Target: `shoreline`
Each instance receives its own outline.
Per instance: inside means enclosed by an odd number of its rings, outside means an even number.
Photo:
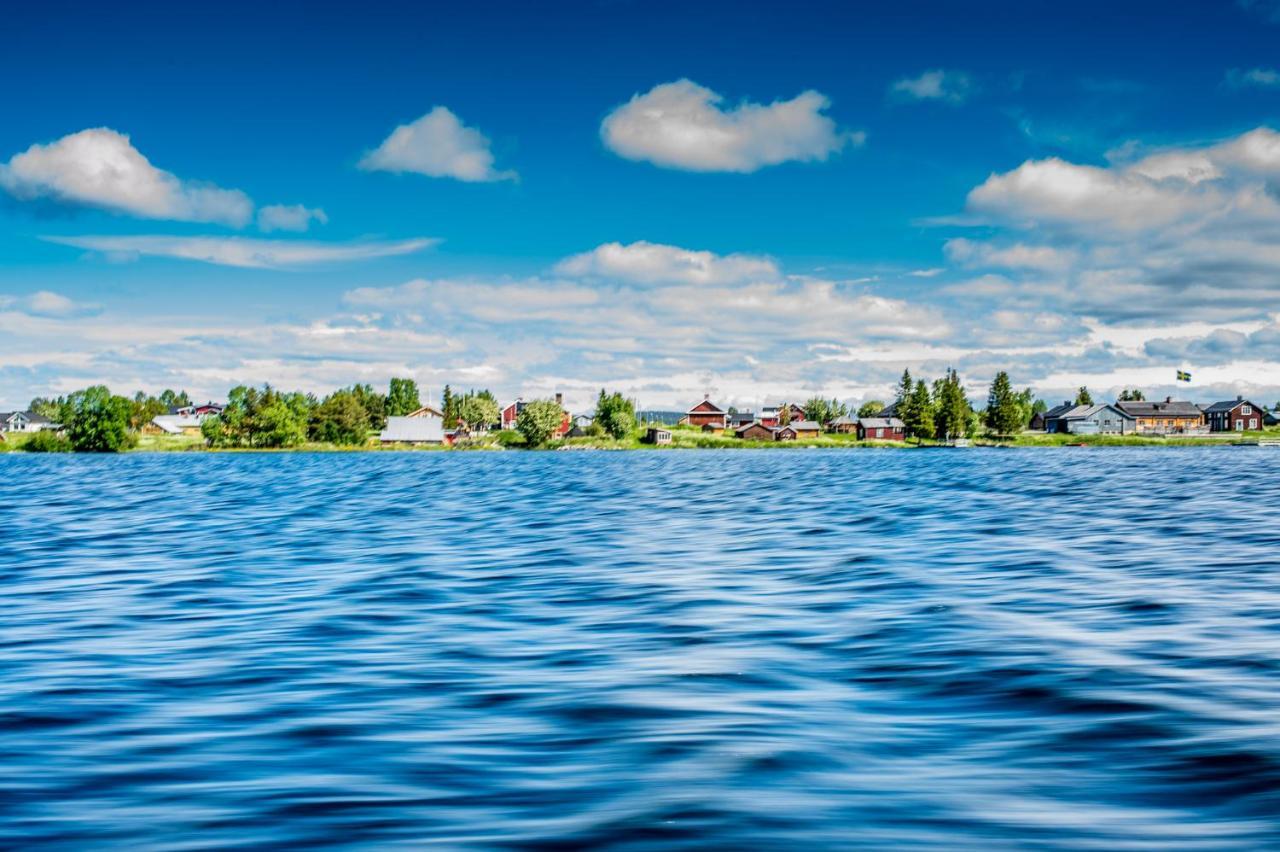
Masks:
[[[859,441],[848,436],[828,435],[815,439],[779,442],[745,441],[731,437],[677,430],[671,444],[655,446],[641,442],[638,437],[619,440],[596,438],[573,438],[538,447],[529,447],[516,443],[504,443],[494,438],[461,445],[372,444],[348,446],[324,443],[308,443],[292,447],[260,447],[211,448],[197,437],[142,436],[139,445],[122,452],[129,454],[359,453],[518,452],[654,452],[712,450],[759,450],[764,451],[841,450],[1042,449],[1078,449],[1132,447],[1258,447],[1261,441],[1280,441],[1280,431],[1191,436],[1086,436],[1040,433],[1026,433],[1004,441],[987,438],[973,438],[968,447],[957,447],[939,442],[912,443],[887,441]],[[39,455],[22,450],[24,440],[14,441],[11,437],[0,446],[0,454]]]

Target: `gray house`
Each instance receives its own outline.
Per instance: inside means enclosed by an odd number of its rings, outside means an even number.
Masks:
[[[1136,419],[1112,404],[1100,404],[1089,406],[1077,406],[1057,417],[1057,431],[1080,435],[1120,435],[1136,433]]]

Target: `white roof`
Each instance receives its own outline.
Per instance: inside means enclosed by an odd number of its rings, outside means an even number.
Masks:
[[[192,428],[200,429],[203,418],[192,416],[176,415],[161,415],[154,417],[152,423],[168,434],[181,434],[185,429]]]
[[[432,416],[409,417],[405,416],[388,417],[386,427],[379,435],[379,440],[388,443],[412,443],[443,442],[444,437],[442,423],[439,418]]]

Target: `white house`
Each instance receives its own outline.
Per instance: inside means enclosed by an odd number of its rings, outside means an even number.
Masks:
[[[57,427],[54,423],[47,418],[30,411],[0,412],[0,431],[15,433],[29,433]]]

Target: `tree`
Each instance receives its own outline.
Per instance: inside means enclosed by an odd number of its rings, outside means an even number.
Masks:
[[[785,426],[789,424],[792,418],[790,403],[783,403],[778,410],[778,426]]]
[[[447,383],[444,387],[441,398],[441,402],[444,428],[448,429],[456,427],[458,419],[458,401]]]
[[[528,402],[517,416],[516,428],[523,436],[529,446],[537,447],[546,444],[562,426],[564,413],[560,405],[552,400],[540,399]]]
[[[905,368],[896,391],[895,402],[901,403],[907,400],[910,396],[914,387],[914,382],[908,370]]]
[[[1138,389],[1123,389],[1118,398],[1119,402],[1129,402],[1144,401],[1145,397],[1144,392]]]
[[[1001,371],[996,374],[990,389],[986,414],[986,426],[996,436],[1010,436],[1023,428],[1021,408],[1014,392],[1007,372]]]
[[[594,416],[594,423],[600,426],[607,434],[616,439],[623,439],[634,430],[636,425],[635,405],[618,391],[608,395],[603,388],[598,398]]]
[[[351,391],[366,412],[368,429],[379,431],[385,428],[387,412],[387,397],[375,391],[370,384],[356,384],[352,386]]]
[[[73,449],[79,452],[118,452],[133,445],[137,437],[128,429],[132,407],[130,400],[124,397],[113,395],[106,386],[98,385],[71,394],[68,400],[70,416],[65,423],[67,437]]]
[[[458,404],[457,424],[464,424],[473,431],[485,431],[492,424],[498,421],[500,414],[500,409],[496,401],[489,395],[478,395],[467,394]]]
[[[815,396],[807,400],[803,407],[806,419],[822,424],[826,424],[848,413],[848,407],[834,398],[828,400]]]
[[[929,387],[923,380],[919,380],[905,401],[905,411],[900,413],[908,437],[916,437],[918,442],[927,437],[932,437],[935,432],[935,415]]]
[[[1093,399],[1087,387],[1081,386],[1078,390],[1075,402],[1076,406],[1090,406],[1094,404]]]
[[[312,440],[348,446],[362,445],[368,441],[368,413],[355,393],[350,390],[338,390],[328,397],[310,413],[309,436]]]
[[[167,411],[173,408],[188,406],[192,404],[190,397],[185,390],[176,392],[171,389],[165,389],[158,397],[159,401],[164,405]]]
[[[314,398],[298,392],[283,394],[265,384],[261,389],[239,385],[229,392],[227,405],[220,415],[206,419],[200,426],[207,445],[214,447],[236,447],[279,448],[299,445],[306,441]],[[347,392],[358,398],[354,390]]]
[[[390,381],[386,405],[386,415],[391,416],[403,416],[422,408],[418,387],[413,379],[392,377]]]
[[[866,418],[873,417],[883,411],[885,407],[884,403],[878,400],[870,400],[863,403],[857,410],[857,416],[860,418]]]
[[[1015,398],[1018,408],[1018,427],[1019,431],[1027,428],[1035,412],[1034,394],[1031,388],[1027,388],[1015,394]]]
[[[942,440],[949,440],[967,434],[969,419],[970,406],[957,372],[950,368],[939,386],[935,401],[936,414],[935,419],[935,435]]]

